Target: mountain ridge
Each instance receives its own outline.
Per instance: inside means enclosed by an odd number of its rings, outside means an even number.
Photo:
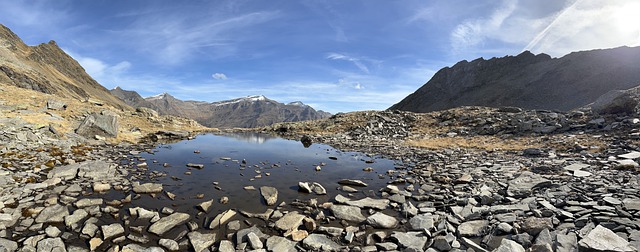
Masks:
[[[493,107],[512,106],[530,109],[570,110],[587,105],[608,91],[615,89],[625,90],[640,85],[640,47],[618,47],[618,48],[573,52],[559,58],[553,58],[545,54],[535,55],[528,51],[523,52],[515,56],[508,56],[486,60],[481,58],[470,61],[463,60],[450,67],[443,67],[425,84],[401,101],[388,108],[392,110],[402,110],[416,112],[427,112],[465,106],[484,106]]]
[[[160,94],[144,98],[134,91],[126,91],[118,87],[111,90],[112,93],[133,107],[146,107],[155,110],[161,115],[167,115],[182,116],[196,121],[208,127],[221,128],[252,128],[265,126],[280,122],[290,122],[323,119],[332,115],[321,110],[317,111],[313,108],[300,102],[293,104],[284,104],[268,98],[262,95],[255,95],[220,101],[213,102],[197,101],[183,101],[165,92]]]

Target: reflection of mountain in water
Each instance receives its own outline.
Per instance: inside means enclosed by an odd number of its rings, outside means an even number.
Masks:
[[[270,135],[252,132],[240,132],[238,133],[228,133],[223,135],[225,136],[251,143],[261,144],[269,140],[278,138]]]

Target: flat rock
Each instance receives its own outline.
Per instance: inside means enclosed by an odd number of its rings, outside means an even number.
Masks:
[[[85,199],[81,199],[74,203],[74,205],[78,208],[83,208],[93,206],[99,206],[103,204],[103,199],[99,198],[83,198]]]
[[[366,218],[366,223],[374,227],[375,228],[383,228],[388,229],[396,227],[398,224],[398,220],[395,218],[391,216],[385,214],[381,212],[378,212]]]
[[[521,198],[527,197],[531,195],[533,189],[545,187],[551,185],[551,181],[531,172],[526,171],[521,173],[518,177],[514,179],[509,181],[509,185],[507,190],[507,194],[512,197]]]
[[[260,189],[261,194],[265,201],[267,205],[271,206],[276,204],[278,196],[278,192],[276,188],[267,186],[261,186]]]
[[[636,151],[632,151],[630,152],[625,154],[621,154],[617,156],[617,157],[625,159],[636,159],[640,158],[640,152]]]
[[[267,250],[272,251],[294,252],[296,252],[297,251],[296,246],[297,242],[291,241],[286,238],[278,236],[270,236],[266,241]]]
[[[18,248],[18,243],[14,241],[3,238],[0,238],[0,251],[3,251],[3,249],[9,252],[12,252],[17,250]]]
[[[163,234],[176,226],[181,225],[185,223],[190,219],[190,215],[185,213],[174,213],[170,215],[162,218],[158,221],[152,224],[149,228],[149,232],[157,235],[162,236]]]
[[[117,165],[113,163],[100,160],[96,160],[92,161],[87,161],[79,163],[78,172],[78,177],[81,177],[93,180],[102,180],[109,181],[114,179],[116,175]]]
[[[627,252],[638,251],[631,246],[629,242],[617,235],[612,231],[600,225],[598,225],[592,230],[578,243],[581,250],[588,251],[606,251]]]
[[[159,245],[169,250],[170,251],[177,251],[179,250],[179,246],[178,242],[175,241],[170,239],[160,239],[159,241]]]
[[[305,192],[308,193],[314,193],[318,195],[326,195],[327,193],[326,189],[320,184],[316,182],[300,182],[298,183],[299,187],[299,191]]]
[[[48,238],[40,240],[37,244],[37,251],[45,251],[47,252],[52,251],[66,252],[66,248],[65,244],[62,240],[62,239],[58,237],[59,238]]]
[[[411,249],[415,251],[424,251],[426,244],[429,238],[421,232],[396,232],[391,233],[390,237],[398,244],[404,248]]]
[[[218,249],[219,252],[234,252],[236,251],[234,246],[232,242],[228,240],[223,240],[221,241],[220,241]],[[273,251],[277,251],[275,250],[270,250]]]
[[[231,209],[229,209],[217,215],[211,222],[209,226],[210,229],[215,229],[221,226],[225,223],[227,222],[237,214],[237,212]]]
[[[162,192],[163,188],[162,184],[156,183],[147,183],[141,184],[138,182],[134,182],[133,185],[133,191],[136,193],[158,193]]]
[[[360,208],[355,206],[341,205],[340,205],[335,204],[330,207],[330,210],[336,218],[343,220],[360,223],[361,222],[367,219],[366,218],[363,214],[362,216],[361,210]]]
[[[383,210],[387,208],[390,202],[388,199],[373,199],[368,197],[358,200],[351,200],[343,196],[338,194],[335,198],[336,202],[349,205],[354,206],[361,208],[372,208],[374,209]]]
[[[524,231],[534,236],[537,236],[542,230],[547,229],[552,230],[553,228],[553,224],[551,218],[542,218],[530,217],[526,219],[525,219],[522,224],[521,226],[523,231]]]
[[[206,250],[214,244],[216,240],[216,234],[214,233],[205,233],[195,232],[191,232],[187,234],[189,241],[195,251],[196,252],[201,252]]]
[[[80,164],[71,164],[69,165],[54,167],[47,175],[48,178],[59,178],[63,180],[69,180],[73,179],[77,176],[79,167],[80,167]]]
[[[472,220],[474,221],[469,221],[461,223],[459,226],[457,231],[460,236],[469,237],[481,236],[485,234],[488,228],[489,222],[490,221],[484,220]]]
[[[129,245],[125,245],[122,249],[121,252],[164,252],[164,250],[162,248],[158,247],[146,247],[136,244],[127,244]]]
[[[420,214],[414,217],[409,220],[409,223],[412,230],[432,230],[434,227],[434,217],[436,216]]]
[[[208,213],[208,212],[214,201],[213,198],[212,200],[206,201],[201,203],[197,205],[197,208],[201,211]]]
[[[79,222],[85,218],[89,215],[87,211],[83,209],[77,209],[70,215],[65,217],[65,224],[67,227],[71,227]]]
[[[343,179],[337,182],[340,183],[338,184],[345,185],[354,186],[367,187],[368,185],[368,184],[360,180],[350,179]]]
[[[300,214],[296,211],[291,211],[275,222],[275,227],[280,230],[287,231],[292,231],[297,229],[297,227],[301,225],[303,220],[305,216]]]
[[[119,223],[112,223],[114,224],[100,226],[102,227],[101,228],[103,236],[103,240],[107,240],[124,234],[125,231],[123,226]]]
[[[68,207],[57,204],[46,207],[46,208],[43,209],[35,220],[38,223],[60,223],[64,222],[64,220],[69,214],[69,212]]]
[[[320,234],[310,234],[308,237],[303,240],[303,246],[304,248],[316,251],[336,251],[340,250],[341,246],[332,240],[327,237],[326,235]]]

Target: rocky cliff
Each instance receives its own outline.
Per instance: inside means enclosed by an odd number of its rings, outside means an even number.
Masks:
[[[575,52],[559,58],[552,58],[545,54],[536,55],[526,51],[518,55],[486,60],[481,58],[471,61],[461,61],[451,67],[446,67],[440,70],[425,84],[412,94],[390,108],[394,110],[401,110],[417,112],[424,112],[440,110],[462,106],[488,106],[492,107],[513,106],[529,109],[569,110],[589,104],[608,91],[617,89],[624,90],[640,85],[640,47],[618,47],[620,48]]]
[[[147,107],[157,111],[160,115],[169,115],[180,116],[196,120],[201,124],[209,127],[226,128],[250,128],[270,125],[279,122],[290,122],[321,119],[331,116],[331,114],[323,111],[317,111],[311,107],[300,102],[293,102],[288,104],[284,104],[267,98],[263,96],[251,96],[229,100],[209,103],[200,101],[182,101],[166,93],[150,97],[143,98],[134,91],[127,91],[120,88],[115,88],[110,91],[131,106],[136,107]]]
[[[28,46],[14,33],[6,27],[0,24],[0,82],[19,87],[38,91],[44,93],[83,100],[90,100],[102,104],[108,104],[121,109],[130,108],[126,104],[114,96],[105,88],[88,75],[79,63],[68,55],[53,41],[35,46]]]

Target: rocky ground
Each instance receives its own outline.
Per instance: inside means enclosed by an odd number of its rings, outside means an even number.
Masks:
[[[637,251],[640,241],[638,216],[640,212],[637,169],[640,156],[637,140],[640,118],[637,114],[600,116],[587,112],[524,111],[514,108],[493,109],[481,108],[464,108],[427,114],[396,112],[361,112],[337,115],[328,120],[276,125],[262,130],[309,142],[323,142],[345,150],[354,150],[401,160],[405,164],[380,173],[380,178],[389,181],[383,188],[371,188],[361,181],[347,179],[340,182],[342,193],[316,199],[284,203],[277,198],[278,191],[270,187],[256,188],[270,209],[262,214],[240,209],[228,209],[210,219],[175,211],[170,204],[158,209],[143,209],[135,203],[142,197],[172,197],[152,178],[163,175],[147,171],[147,163],[139,154],[152,148],[154,143],[129,144],[93,136],[99,131],[110,131],[102,127],[74,131],[91,133],[82,136],[73,132],[60,132],[49,124],[37,124],[15,116],[57,112],[56,108],[36,109],[4,105],[0,122],[0,251],[374,251]],[[300,182],[299,189],[320,195],[324,193],[322,185]],[[95,112],[85,116],[96,122],[109,122],[112,114]],[[186,138],[188,134],[167,131],[153,138]],[[192,206],[205,213],[209,211],[213,200]],[[78,122],[75,126],[96,125]]]

